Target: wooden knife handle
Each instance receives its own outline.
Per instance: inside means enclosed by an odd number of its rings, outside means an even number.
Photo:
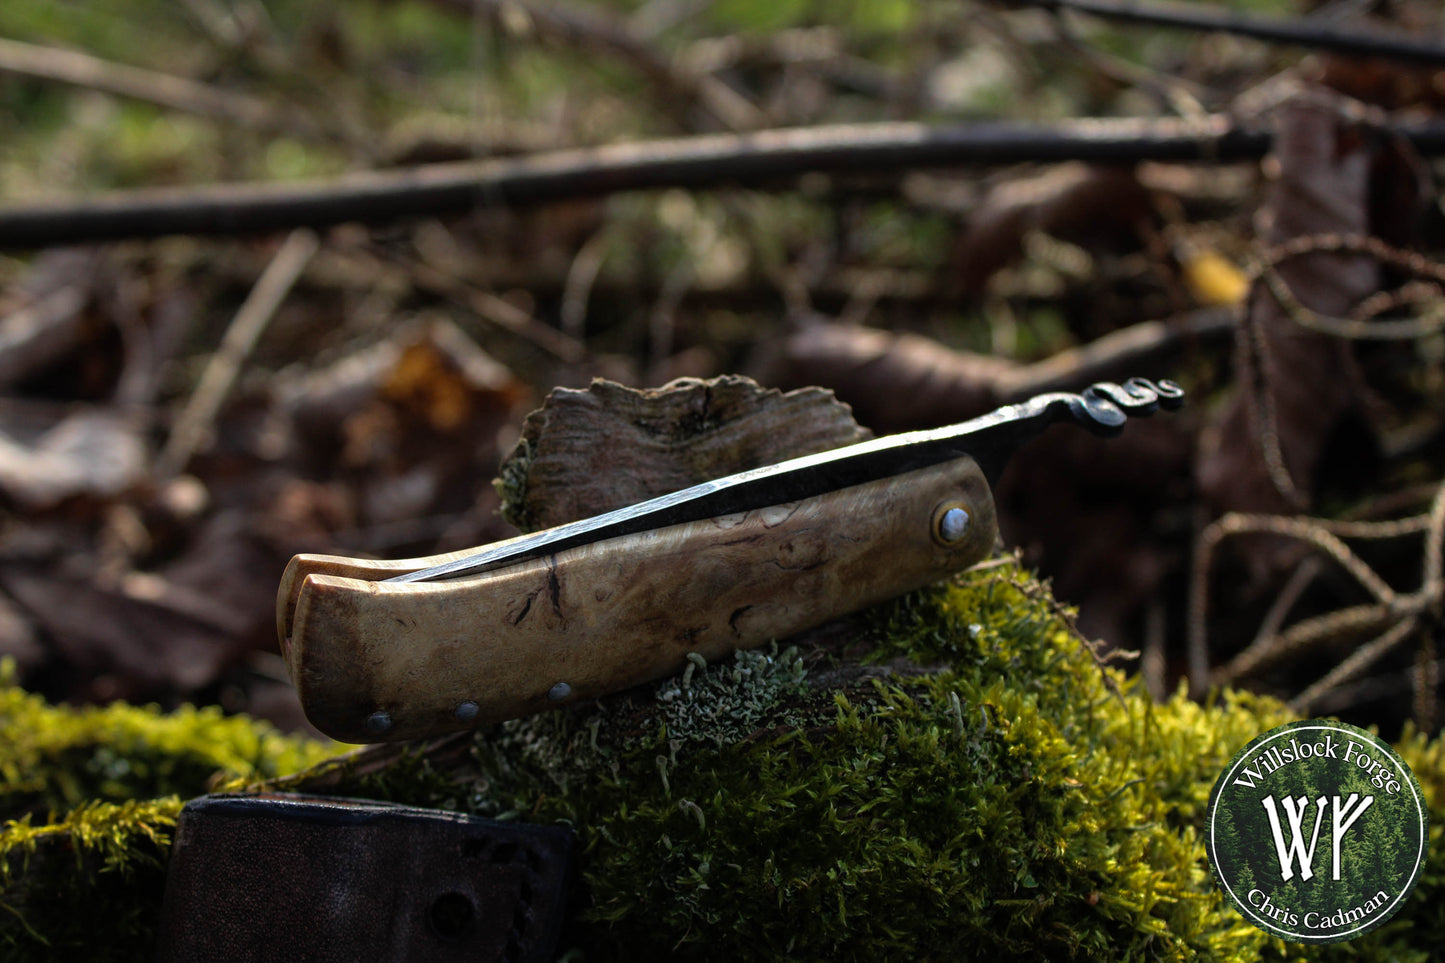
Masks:
[[[400,583],[376,581],[431,560],[384,563],[312,556],[294,561],[277,602],[283,652],[308,717],[322,732],[346,742],[378,742],[424,737],[521,716],[679,672],[692,652],[714,660],[806,629],[937,580],[984,558],[993,548],[997,534],[994,505],[984,474],[971,458],[965,458],[788,504],[605,540],[464,579]]]

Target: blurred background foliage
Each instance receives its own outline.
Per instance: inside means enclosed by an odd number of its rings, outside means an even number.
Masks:
[[[1229,318],[1248,292],[1261,211],[1279,164],[1132,164],[1113,171],[1044,163],[803,176],[773,189],[666,189],[330,229],[258,340],[179,480],[143,465],[114,492],[11,500],[0,542],[0,585],[16,603],[21,679],[54,697],[196,699],[254,711],[256,673],[280,683],[265,599],[285,558],[298,549],[402,555],[460,548],[506,535],[487,482],[515,440],[521,416],[555,386],[582,386],[598,375],[639,386],[740,371],[781,387],[818,383],[834,389],[877,432],[961,419],[1008,398],[1001,373],[1146,322],[1168,321],[1184,357],[1168,371],[1187,381],[1199,412],[1126,446],[1032,465],[1040,492],[1001,491],[1006,537],[1082,611],[1084,630],[1127,648],[1155,639],[1156,694],[1182,675],[1187,559],[1200,523],[1240,504],[1197,504],[1195,446],[1232,391]],[[1400,117],[1429,117],[1445,88],[1428,69],[1344,59],[1219,33],[1135,25],[1020,3],[782,0],[358,0],[339,6],[289,0],[8,1],[0,9],[0,204],[9,207],[118,190],[243,182],[305,183],[342,174],[696,135],[874,121],[1059,123],[1090,117],[1263,120],[1291,85],[1315,85]],[[0,251],[0,316],[21,313],[59,285],[83,293],[73,340],[4,385],[15,423],[0,426],[28,445],[62,414],[34,402],[124,408],[144,463],[162,447],[279,239],[170,237],[69,252]],[[120,572],[188,584],[218,550],[201,535],[226,520],[237,616],[214,670],[139,682],[99,644],[58,644],[75,630],[48,618],[49,591],[21,586],[38,555],[16,533],[46,532],[55,543],[40,568],[109,594]],[[1438,334],[1391,354],[1362,348],[1381,426],[1417,439],[1432,432],[1431,401],[1445,396]],[[1442,10],[1419,0],[1239,0],[1186,7],[1437,37]],[[1221,660],[1247,643],[1287,570],[1244,584],[1239,605],[1220,603]],[[1439,243],[1439,212],[1424,161],[1409,216],[1425,251]],[[1437,475],[1403,434],[1383,447],[1405,453],[1384,486]],[[844,339],[845,371],[831,373],[813,338],[820,330]],[[909,371],[899,341],[871,354],[870,336],[926,336]],[[1361,486],[1327,490],[1321,504],[1336,514],[1358,508]],[[1380,173],[1376,195],[1417,180]],[[5,583],[6,558],[29,567]],[[1269,691],[1287,696],[1298,680],[1277,680]],[[1366,463],[1353,448],[1338,463]]]

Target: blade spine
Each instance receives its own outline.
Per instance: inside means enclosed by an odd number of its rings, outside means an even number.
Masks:
[[[786,503],[850,485],[888,477],[965,455],[965,450],[948,450],[948,444],[992,425],[1016,419],[1016,404],[952,426],[889,435],[709,480],[635,504],[545,530],[512,542],[491,556],[486,548],[460,559],[384,580],[390,582],[417,582],[460,578],[480,574],[512,563],[627,534]],[[714,495],[745,493],[753,486],[787,487],[790,480],[826,477],[828,468],[867,464],[869,459],[895,452],[915,455],[839,484],[797,486],[788,498],[748,499],[726,511],[708,505]],[[670,510],[693,506],[699,510],[672,516]],[[625,523],[637,521],[635,528]]]

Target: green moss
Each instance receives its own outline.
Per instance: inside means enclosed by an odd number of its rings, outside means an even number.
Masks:
[[[1432,855],[1411,901],[1392,921],[1353,943],[1307,948],[1280,942],[1245,923],[1216,892],[1199,835],[1212,782],[1234,753],[1256,734],[1292,718],[1277,701],[1227,692],[1200,706],[1179,693],[1160,706],[1078,643],[1045,586],[1006,564],[883,605],[860,618],[843,660],[812,650],[765,648],[710,667],[693,660],[681,676],[597,702],[502,724],[465,741],[321,769],[272,783],[574,827],[581,843],[575,922],[567,943],[588,960],[786,959],[1425,960],[1445,939],[1445,743],[1407,732],[1399,748],[1420,779],[1432,812]],[[6,713],[41,731],[0,763],[0,773],[57,770],[39,781],[4,774],[7,800],[35,811],[87,794],[161,794],[155,801],[73,807],[47,825],[25,818],[6,826],[0,955],[46,959],[86,945],[123,957],[148,944],[161,888],[160,863],[181,798],[207,788],[206,769],[245,779],[300,764],[320,753],[204,711],[164,717],[150,710],[53,710],[11,689],[0,690]],[[119,782],[96,776],[96,758],[138,760]],[[168,753],[155,754],[167,725],[176,730]],[[85,921],[84,930],[64,929],[56,920]]]
[[[174,823],[184,799],[205,793],[219,778],[271,778],[311,765],[333,753],[333,747],[283,736],[261,722],[222,715],[219,710],[186,708],[166,715],[154,708],[123,705],[79,708],[51,705],[15,686],[12,666],[0,668],[0,821],[0,959],[141,959],[150,956],[164,883],[164,861]]]
[[[574,939],[590,959],[854,959],[905,958],[1252,959],[1289,949],[1241,921],[1213,887],[1198,830],[1213,779],[1237,749],[1257,732],[1290,718],[1277,702],[1234,693],[1203,707],[1178,696],[1160,707],[1116,673],[1107,675],[1067,629],[1045,588],[1010,566],[906,597],[871,612],[860,629],[870,670],[812,660],[811,672],[798,652],[753,652],[605,702],[507,723],[480,737],[446,793],[472,812],[573,825],[581,840],[582,901]]]
[[[192,796],[204,793],[217,773],[260,780],[296,771],[334,754],[334,748],[315,742],[285,737],[271,727],[245,717],[224,715],[219,708],[184,707],[172,713],[120,703],[102,707],[49,706],[44,700],[15,686],[12,670],[0,666],[0,728],[6,735],[0,750],[0,816],[13,819],[26,814],[62,813],[95,800],[121,801],[171,795]]]
[[[164,861],[175,820],[183,804],[177,796],[154,800],[86,804],[54,823],[35,826],[28,816],[0,827],[0,911],[0,958],[19,960],[142,960],[152,955],[164,884]]]
[[[499,513],[503,519],[523,532],[533,531],[537,527],[526,507],[526,496],[531,465],[535,455],[534,445],[527,437],[521,437],[513,450],[502,462],[498,475],[492,482],[500,500]]]

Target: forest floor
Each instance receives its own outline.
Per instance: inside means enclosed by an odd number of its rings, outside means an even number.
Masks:
[[[876,434],[953,423],[1034,394],[1134,376],[1177,379],[1190,394],[1186,411],[1135,425],[1114,441],[1061,433],[1020,453],[997,488],[1002,537],[1078,611],[1082,631],[1129,652],[1155,696],[1228,684],[1278,695],[1298,710],[1397,731],[1406,719],[1438,732],[1445,482],[1445,223],[1437,196],[1445,51],[1445,14],[1429,2],[1236,4],[1288,35],[1264,40],[1198,24],[1136,23],[1070,10],[1077,4],[650,0],[641,3],[379,0],[337,6],[234,0],[63,5],[10,0],[0,10],[0,648],[27,687],[57,701],[215,704],[305,730],[274,636],[275,591],[286,560],[299,551],[405,558],[508,537],[491,480],[547,391],[603,377],[638,387],[738,372],[775,387],[825,386]],[[1205,19],[1230,12],[1224,5],[1185,4]]]

